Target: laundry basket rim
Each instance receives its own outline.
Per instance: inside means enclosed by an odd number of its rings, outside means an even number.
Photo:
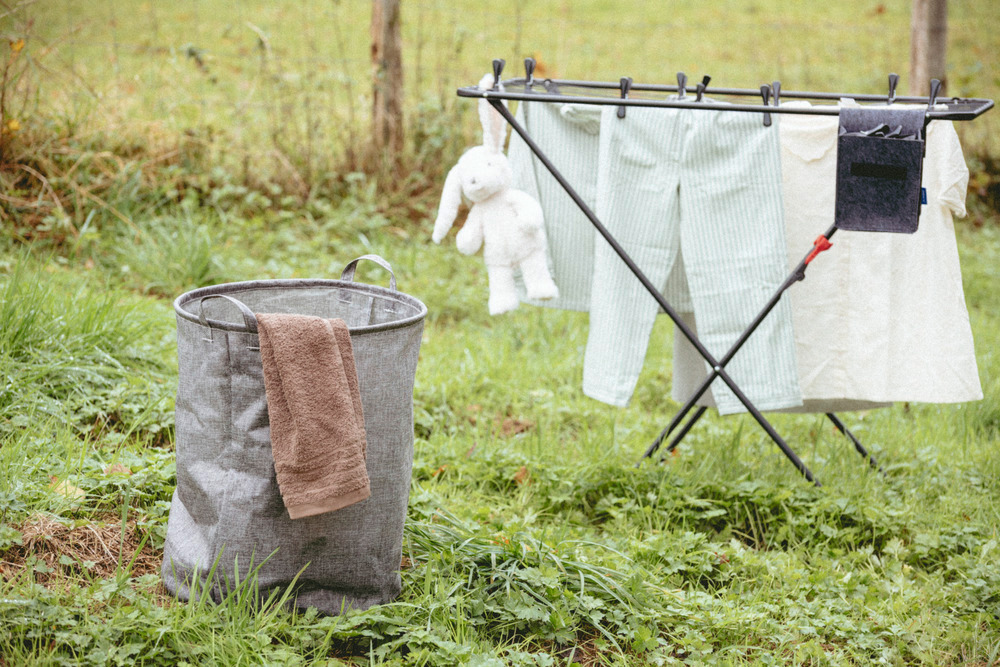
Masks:
[[[390,322],[360,326],[350,326],[349,330],[352,335],[360,335],[396,329],[412,325],[422,321],[427,313],[426,305],[417,298],[405,293],[376,285],[358,282],[332,279],[270,279],[224,283],[203,287],[188,291],[178,296],[173,303],[175,313],[181,318],[198,325],[202,325],[197,313],[186,309],[189,304],[196,304],[201,298],[216,295],[236,296],[239,292],[283,289],[288,290],[326,288],[344,289],[393,301],[416,309],[416,313]],[[205,318],[210,328],[241,333],[253,333],[241,322],[229,322]]]

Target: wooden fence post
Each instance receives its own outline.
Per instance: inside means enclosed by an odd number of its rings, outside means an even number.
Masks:
[[[942,95],[946,86],[947,15],[947,0],[913,0],[911,20],[911,41],[909,91],[911,95],[927,95],[929,91],[929,80],[935,77],[942,82]]]
[[[373,79],[372,145],[376,159],[387,158],[392,162],[397,162],[403,148],[404,133],[403,118],[403,84],[402,53],[400,31],[400,0],[373,0],[371,28],[371,48]]]

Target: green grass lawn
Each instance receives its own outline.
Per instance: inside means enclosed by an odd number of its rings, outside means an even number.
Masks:
[[[875,474],[821,415],[774,415],[773,422],[825,486],[808,485],[751,418],[706,416],[666,462],[634,465],[678,406],[669,399],[672,325],[660,317],[633,402],[622,410],[585,398],[580,390],[587,315],[526,307],[500,317],[488,317],[483,262],[429,242],[436,191],[416,195],[403,207],[389,200],[386,180],[339,172],[344,150],[363,140],[367,111],[367,2],[236,3],[39,0],[18,16],[35,18],[26,50],[33,68],[15,85],[23,162],[3,166],[0,240],[0,665],[200,664],[617,665],[673,664],[992,665],[1000,661],[1000,418],[1000,215],[975,201],[975,215],[957,223],[964,281],[985,399],[965,405],[907,405],[842,416],[886,470]],[[404,543],[403,594],[391,604],[339,617],[252,608],[249,584],[221,605],[178,603],[163,590],[158,573],[171,494],[175,484],[173,405],[177,376],[172,297],[198,285],[275,277],[337,277],[348,260],[373,251],[392,262],[401,289],[425,301],[429,310],[415,388],[416,457]],[[880,92],[889,70],[906,74],[909,2],[784,3],[777,2],[575,3],[550,0],[493,8],[440,1],[403,3],[413,172],[393,177],[434,186],[477,124],[472,105],[454,98],[455,87],[476,82],[492,58],[534,54],[552,75],[670,82],[678,70],[731,87],[780,79],[786,88]],[[951,0],[951,91],[996,98],[999,4]],[[997,112],[962,127],[967,155],[996,155]],[[385,284],[378,267],[361,266],[359,279]]]
[[[214,234],[212,216],[179,212],[142,230],[144,237],[162,223],[204,230],[219,279],[335,275],[346,260],[375,251],[392,260],[402,289],[423,299],[430,309],[416,385],[416,457],[405,543],[404,591],[396,603],[339,618],[282,612],[252,613],[243,597],[217,607],[172,602],[156,575],[174,476],[171,409],[176,376],[169,299],[141,295],[142,277],[100,261],[31,256],[9,246],[3,253],[0,305],[4,313],[0,422],[0,654],[7,664],[125,664],[141,659],[157,664],[337,664],[337,658],[360,664],[648,664],[769,664],[992,664],[1000,655],[998,393],[996,265],[1000,246],[996,227],[959,229],[968,297],[986,399],[962,406],[908,405],[845,417],[887,470],[875,475],[821,416],[777,416],[776,425],[825,485],[818,489],[806,483],[748,417],[706,418],[665,464],[633,465],[676,406],[668,399],[670,323],[661,320],[633,405],[621,411],[585,398],[579,390],[586,315],[524,307],[502,318],[485,314],[485,274],[480,262],[429,242],[422,230],[358,232],[351,224],[237,220],[255,240],[249,254]],[[179,267],[158,278],[158,290],[178,290],[190,277]],[[383,282],[375,267],[363,278]]]

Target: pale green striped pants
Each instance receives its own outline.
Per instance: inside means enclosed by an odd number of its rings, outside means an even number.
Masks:
[[[777,119],[766,128],[759,114],[668,109],[629,108],[625,118],[619,119],[613,106],[602,108],[596,213],[654,285],[679,284],[677,273],[685,275],[701,342],[717,359],[723,356],[787,276]],[[627,405],[641,370],[658,306],[609,245],[601,241],[595,245],[590,314],[590,331],[584,361],[584,393],[613,405]],[[725,369],[761,411],[801,405],[789,302],[784,297]],[[720,414],[730,414],[746,409],[719,379],[711,386]],[[685,305],[670,288],[664,296],[681,311]],[[683,270],[671,272],[683,262]]]

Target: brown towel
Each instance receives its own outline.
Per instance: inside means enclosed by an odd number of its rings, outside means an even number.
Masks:
[[[272,450],[279,489],[290,517],[295,519],[333,511],[368,498],[371,492],[365,464],[366,444],[364,418],[349,332],[343,320],[298,315],[257,313],[259,337],[271,434]]]

